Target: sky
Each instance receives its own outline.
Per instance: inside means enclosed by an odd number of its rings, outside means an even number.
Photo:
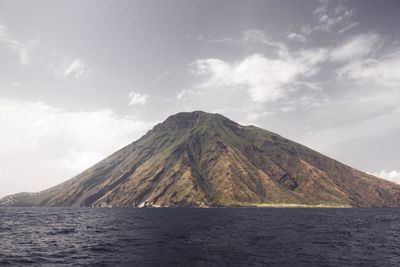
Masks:
[[[44,1],[0,0],[0,197],[21,191],[34,192],[48,188],[72,177],[118,149],[134,141],[158,123],[177,112],[199,110],[221,114],[244,125],[255,125],[277,133],[363,171],[400,183],[400,1],[361,0],[355,1],[281,0],[259,1],[212,0],[80,1],[74,0]]]

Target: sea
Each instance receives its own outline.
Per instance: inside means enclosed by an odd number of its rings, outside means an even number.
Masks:
[[[0,266],[364,266],[400,266],[400,209],[358,209],[270,208],[216,208],[204,209],[182,208],[133,209],[47,208],[38,208],[0,208]]]

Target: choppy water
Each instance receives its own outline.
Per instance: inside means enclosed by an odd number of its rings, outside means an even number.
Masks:
[[[249,265],[292,266],[400,266],[400,209],[82,209],[38,208],[1,208],[0,213],[0,265],[76,266],[81,265],[110,266],[164,266],[173,265],[196,266],[245,266]]]

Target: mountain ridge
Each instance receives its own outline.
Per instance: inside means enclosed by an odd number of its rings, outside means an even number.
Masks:
[[[59,185],[37,193],[25,193],[8,196],[0,200],[0,205],[7,206],[77,206],[100,207],[200,207],[227,206],[300,206],[367,207],[400,207],[400,185],[375,177],[352,168],[282,136],[254,126],[243,126],[221,115],[195,111],[178,113],[169,117],[163,122],[156,125],[142,137],[69,180]]]

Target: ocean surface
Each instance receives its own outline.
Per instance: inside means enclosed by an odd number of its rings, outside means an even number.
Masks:
[[[0,266],[24,266],[156,266],[400,266],[400,209],[279,209],[245,208],[232,209],[228,208],[202,209],[149,209],[28,208],[0,208]]]

